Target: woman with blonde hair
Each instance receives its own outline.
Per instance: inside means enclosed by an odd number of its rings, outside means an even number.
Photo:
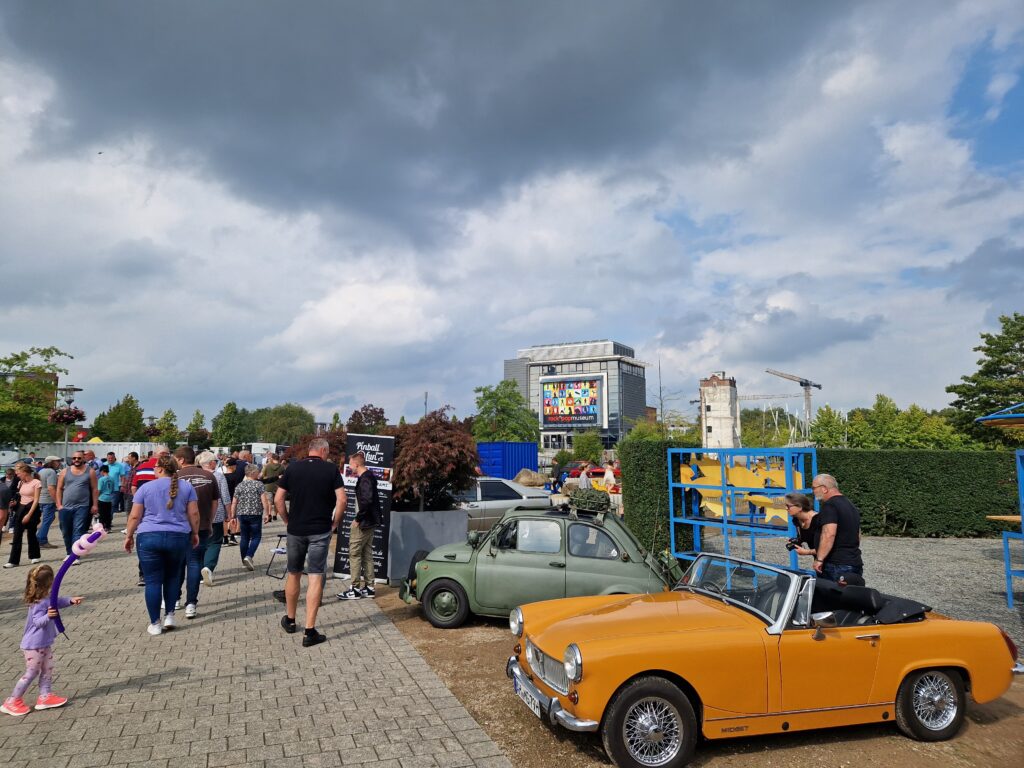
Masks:
[[[174,458],[168,455],[161,455],[154,469],[155,479],[142,485],[135,494],[126,530],[124,548],[129,554],[136,542],[139,561],[145,579],[145,598],[150,621],[147,631],[153,636],[176,627],[174,612],[181,593],[181,573],[190,548],[198,546],[199,512],[196,492],[189,482],[180,482],[177,476],[178,466]],[[160,620],[161,601],[165,612],[162,626]],[[137,531],[138,541],[134,542],[133,538]]]

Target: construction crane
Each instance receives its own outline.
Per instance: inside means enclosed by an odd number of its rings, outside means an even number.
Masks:
[[[736,399],[743,401],[770,400],[803,397],[799,394],[774,394],[770,395],[746,395],[740,396]]]
[[[807,378],[782,372],[772,369],[766,369],[767,373],[778,376],[782,378],[796,382],[803,388],[804,404],[804,438],[809,440],[811,418],[812,414],[812,388],[822,389],[822,385],[811,381]]]

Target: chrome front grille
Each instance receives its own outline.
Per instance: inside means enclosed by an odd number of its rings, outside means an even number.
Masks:
[[[563,662],[555,659],[545,654],[527,638],[526,647],[528,664],[535,674],[547,685],[559,693],[568,694],[568,682],[565,672]]]

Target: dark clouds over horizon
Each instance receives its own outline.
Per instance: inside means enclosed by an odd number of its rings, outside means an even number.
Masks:
[[[296,399],[323,416],[370,401],[413,416],[424,391],[468,414],[474,386],[500,378],[502,359],[529,344],[599,337],[620,339],[686,389],[713,368],[736,374],[748,391],[762,388],[764,364],[787,365],[827,385],[821,397],[845,408],[870,402],[878,390],[932,407],[947,401],[943,388],[968,370],[977,336],[1015,303],[1022,277],[1022,161],[980,168],[960,120],[964,69],[990,68],[970,95],[985,111],[969,118],[998,126],[1003,108],[1021,98],[1023,12],[1014,2],[950,3],[937,15],[932,4],[597,3],[179,3],[5,4],[0,13],[0,169],[9,182],[0,193],[0,260],[19,289],[3,311],[5,348],[54,343],[76,355],[72,375],[93,411],[132,391],[150,412],[200,407],[210,416],[229,398],[253,406]],[[150,328],[138,350],[120,355],[121,336]],[[38,280],[42,256],[53,281]]]

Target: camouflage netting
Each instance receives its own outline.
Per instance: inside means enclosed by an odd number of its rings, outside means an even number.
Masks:
[[[570,505],[576,509],[581,511],[594,512],[601,512],[608,511],[610,507],[610,500],[608,494],[602,491],[591,489],[577,489],[572,491],[569,500]]]
[[[546,477],[537,472],[527,469],[523,469],[514,477],[514,482],[518,483],[527,487],[543,488],[547,481]]]

